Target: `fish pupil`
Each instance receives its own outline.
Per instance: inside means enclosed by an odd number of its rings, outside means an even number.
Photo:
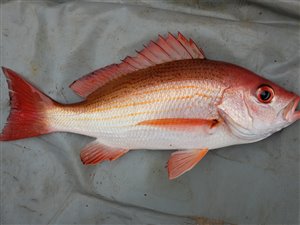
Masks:
[[[267,100],[271,97],[271,93],[268,91],[265,90],[260,93],[260,98],[265,101]]]

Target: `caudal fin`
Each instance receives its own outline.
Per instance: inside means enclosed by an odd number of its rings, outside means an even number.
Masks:
[[[9,69],[2,67],[3,73],[6,75],[9,91],[11,110],[7,122],[0,136],[0,141],[5,141],[26,138],[36,136],[43,134],[49,133],[55,131],[49,126],[49,122],[47,121],[46,110],[51,108],[58,104],[23,79],[15,72]]]

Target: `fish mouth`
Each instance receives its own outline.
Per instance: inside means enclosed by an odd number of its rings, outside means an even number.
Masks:
[[[299,104],[300,100],[300,96],[298,96],[292,100],[285,109],[284,112],[284,113],[286,120],[291,121],[289,122],[294,122],[300,119],[300,110],[298,110],[296,109],[300,106]]]

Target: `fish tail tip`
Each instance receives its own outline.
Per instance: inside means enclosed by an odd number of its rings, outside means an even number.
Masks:
[[[4,74],[6,74],[8,70],[8,68],[3,66],[1,66],[1,68]]]
[[[6,67],[2,66],[1,67],[1,68],[3,72],[4,75],[8,78],[12,78],[20,76],[21,75],[19,75],[14,71]]]

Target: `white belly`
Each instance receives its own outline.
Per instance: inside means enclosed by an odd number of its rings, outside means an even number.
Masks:
[[[113,147],[131,149],[139,149],[160,150],[167,149],[165,150],[176,149],[199,149],[203,148],[214,149],[237,144],[241,144],[241,140],[232,135],[225,126],[221,125],[212,129],[205,127],[200,127],[187,130],[171,130],[166,128],[143,126],[137,126],[129,128],[119,128],[111,132],[111,130],[107,132],[102,129],[89,129],[89,131],[82,132],[82,129],[77,132],[88,136],[95,137],[102,143],[108,146]],[[75,132],[73,128],[71,132]]]

